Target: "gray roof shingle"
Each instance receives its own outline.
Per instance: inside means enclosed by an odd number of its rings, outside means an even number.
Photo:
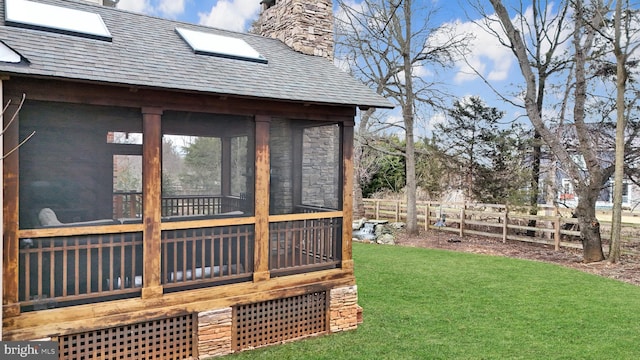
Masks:
[[[251,34],[239,33],[158,18],[126,11],[94,5],[88,2],[65,0],[36,0],[38,2],[92,12],[100,14],[112,35],[112,42],[5,25],[4,18],[5,0],[1,0],[0,40],[26,58],[30,63],[16,64],[0,62],[0,72],[42,77],[56,77],[68,79],[134,86],[189,91],[322,104],[348,105],[389,108],[394,106],[360,82],[339,69],[326,59],[296,52],[277,40]],[[243,39],[268,60],[267,64],[195,54],[191,48],[174,30],[178,27]]]

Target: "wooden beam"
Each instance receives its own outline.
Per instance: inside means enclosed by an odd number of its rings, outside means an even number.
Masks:
[[[354,124],[351,122],[342,125],[342,179],[343,183],[342,190],[342,197],[343,201],[342,208],[343,213],[342,240],[342,269],[353,271],[352,250],[352,232],[353,210],[353,180],[354,175],[353,162],[354,130]]]
[[[255,220],[254,269],[254,281],[261,281],[268,280],[270,276],[269,271],[269,216],[270,172],[270,154],[269,149],[271,116],[256,116],[255,121],[256,125],[255,142]]]
[[[229,96],[222,100],[218,94],[139,88],[133,95],[129,87],[106,84],[87,83],[44,79],[14,77],[6,83],[10,91],[16,91],[20,94],[25,91],[31,99],[38,100],[111,106],[142,107],[158,107],[164,110],[188,111],[253,116],[257,114],[269,116],[282,116],[302,120],[341,122],[354,120],[356,105],[330,105],[314,104],[307,106],[302,103],[266,99],[235,97]]]
[[[3,314],[5,318],[19,315],[20,309],[18,304],[19,298],[18,283],[19,241],[18,237],[19,223],[19,154],[18,145],[20,141],[19,136],[19,117],[17,113],[21,100],[19,96],[5,97],[6,101],[11,101],[11,105],[6,110],[3,116],[4,123],[3,128],[7,126],[15,114],[15,119],[3,134],[3,155],[13,152],[3,160],[3,229],[3,292]]]
[[[160,298],[148,299],[135,298],[53,309],[24,313],[17,317],[3,319],[4,340],[31,340],[55,335],[59,336],[119,326],[189,313],[206,311],[219,308],[260,302],[305,294],[317,291],[323,291],[342,286],[350,286],[355,284],[355,279],[351,274],[346,275],[340,268],[309,273],[279,277],[256,283],[248,282],[166,294]]]
[[[161,272],[161,153],[162,141],[161,120],[162,110],[158,108],[142,108],[143,122],[143,222],[144,229],[143,240],[143,281],[142,298],[150,298],[162,296],[162,289],[160,276]]]

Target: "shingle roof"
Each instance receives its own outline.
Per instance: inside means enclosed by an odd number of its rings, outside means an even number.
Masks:
[[[50,77],[124,85],[200,92],[323,104],[353,105],[368,107],[393,107],[390,103],[357,80],[340,70],[325,58],[306,55],[296,52],[277,40],[250,34],[239,33],[158,18],[126,11],[94,5],[88,2],[65,0],[35,0],[38,2],[97,13],[101,16],[112,35],[112,42],[54,33],[47,31],[20,28],[6,25],[4,19],[5,0],[1,0],[0,40],[27,59],[28,63],[16,64],[0,62],[0,72],[4,73],[43,77]],[[185,43],[175,31],[176,26],[219,35],[243,39],[268,60],[267,64],[195,54],[189,45]]]

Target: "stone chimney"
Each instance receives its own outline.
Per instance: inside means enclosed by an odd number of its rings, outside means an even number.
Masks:
[[[278,39],[293,49],[304,54],[319,56],[332,60],[334,51],[332,0],[262,0],[262,9],[259,17],[254,24],[254,31],[260,35]]]

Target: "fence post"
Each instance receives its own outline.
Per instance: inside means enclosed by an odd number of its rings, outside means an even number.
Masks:
[[[505,209],[503,227],[503,237],[502,242],[505,243],[506,243],[507,238],[508,234],[508,205],[505,204]]]
[[[400,200],[397,200],[396,203],[395,218],[395,222],[399,222],[400,216]]]
[[[463,237],[464,233],[464,227],[465,213],[466,203],[465,201],[462,205],[462,207],[460,210],[460,227],[459,236],[462,237]]]
[[[554,230],[554,237],[555,251],[559,251],[560,247],[560,234],[561,236],[560,230],[561,224],[560,226],[561,218],[560,213],[558,208],[557,207],[555,208],[556,216]]]
[[[427,231],[429,230],[430,218],[430,202],[427,202],[425,209],[425,230]]]
[[[375,220],[380,219],[379,216],[379,210],[380,204],[380,200],[376,199],[375,202]]]

